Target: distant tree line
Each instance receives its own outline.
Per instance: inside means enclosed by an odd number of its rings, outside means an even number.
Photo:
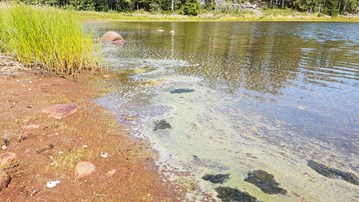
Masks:
[[[285,9],[286,8],[294,9],[303,12],[308,12],[312,13],[314,12],[334,16],[339,14],[354,13],[359,13],[359,0],[249,0],[249,2],[246,0],[19,0],[29,4],[43,4],[79,10],[110,11],[115,11],[130,12],[138,10],[138,11],[159,12],[175,12],[187,15],[196,15],[203,11],[213,11],[226,13],[235,12],[237,13],[248,9],[248,5],[254,5],[270,9],[275,8]]]
[[[353,13],[358,13],[359,11],[359,0],[265,0],[266,3],[269,8],[289,8],[304,12],[309,12],[311,13],[316,12],[325,14],[333,16],[340,14]]]

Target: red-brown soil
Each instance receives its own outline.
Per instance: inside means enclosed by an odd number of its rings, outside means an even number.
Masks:
[[[95,87],[89,79],[89,74],[84,73],[75,78],[61,78],[54,76],[47,76],[28,71],[21,71],[16,74],[0,75],[0,137],[9,141],[7,150],[0,149],[0,154],[7,152],[15,152],[18,156],[16,160],[10,167],[4,168],[12,179],[8,187],[0,192],[0,201],[178,201],[183,199],[183,193],[180,187],[171,183],[159,173],[154,162],[156,155],[146,142],[132,138],[122,126],[118,125],[113,115],[93,103],[92,99],[101,93],[101,88]],[[79,111],[61,120],[54,119],[42,112],[43,109],[54,104],[76,103],[79,107]],[[96,171],[89,176],[77,180],[74,171],[75,165],[80,161],[91,161],[96,167]],[[51,189],[46,187],[46,182],[58,179],[61,183]],[[101,152],[108,152],[108,158],[101,157]],[[112,175],[107,173],[114,169],[118,170]]]

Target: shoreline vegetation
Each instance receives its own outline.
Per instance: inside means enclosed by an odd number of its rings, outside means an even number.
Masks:
[[[181,21],[185,22],[208,21],[244,21],[242,22],[251,21],[268,22],[273,21],[294,22],[298,21],[303,22],[359,22],[359,15],[347,16],[338,16],[334,17],[328,16],[320,16],[319,18],[317,14],[313,14],[298,12],[290,10],[289,11],[279,10],[270,10],[272,11],[265,12],[261,15],[250,13],[240,15],[226,14],[215,14],[211,13],[203,14],[195,16],[190,16],[175,14],[155,14],[147,12],[139,13],[140,12],[128,13],[100,12],[90,11],[78,11],[79,18],[85,21],[107,20],[126,21]]]
[[[268,22],[273,21],[296,22],[296,21],[303,22],[359,22],[359,14],[351,14],[330,16],[315,12],[311,13],[307,12],[301,12],[290,9],[268,9],[262,8],[248,9],[240,13],[232,13],[204,12],[194,16],[168,12],[152,12],[142,11],[127,12],[107,11],[109,12],[99,11],[79,10],[59,8],[54,8],[47,6],[34,6],[28,5],[25,7],[42,7],[70,13],[76,20],[87,21],[105,20],[126,21],[182,21],[186,22],[205,21],[259,21]],[[3,14],[9,7],[14,6],[14,2],[0,2],[0,10]],[[0,50],[1,52],[1,45]]]
[[[25,65],[34,69],[45,70],[57,74],[69,75],[74,74],[83,70],[94,70],[101,59],[100,55],[100,50],[93,40],[92,33],[85,33],[80,20],[77,15],[73,12],[50,7],[46,7],[28,6],[20,4],[12,4],[5,7],[0,7],[1,16],[0,17],[0,52],[10,55],[15,55],[18,60]]]

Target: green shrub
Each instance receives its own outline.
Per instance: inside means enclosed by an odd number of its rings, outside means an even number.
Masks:
[[[199,14],[200,10],[200,6],[197,0],[186,0],[184,4],[181,9],[183,14],[187,15],[191,15],[195,16]]]
[[[26,65],[34,65],[43,69],[57,73],[66,74],[72,74],[84,69],[92,69],[96,64],[98,58],[94,56],[94,46],[91,34],[85,34],[81,23],[73,12],[69,11],[65,11],[49,7],[39,7],[31,6],[15,5],[1,10],[2,15],[1,26],[0,39],[3,43],[3,51],[11,54],[15,54],[20,61]]]

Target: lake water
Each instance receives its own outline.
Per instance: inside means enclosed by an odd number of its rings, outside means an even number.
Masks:
[[[96,101],[115,113],[121,123],[130,127],[133,136],[147,139],[160,154],[158,164],[162,171],[172,180],[182,184],[188,188],[187,200],[207,201],[211,198],[218,200],[214,188],[220,186],[229,186],[247,192],[261,201],[359,201],[359,187],[342,180],[326,178],[307,166],[307,160],[314,160],[329,166],[353,173],[359,176],[359,23],[253,22],[111,22],[92,23],[99,35],[110,30],[118,31],[128,41],[124,47],[104,47],[104,57],[110,69],[119,73],[118,77],[108,81],[116,87],[114,92]],[[280,186],[289,192],[284,195],[271,195],[263,193],[260,189],[244,180],[249,172],[261,169],[273,174]],[[213,184],[201,179],[204,174],[230,174],[230,179],[223,184]],[[165,120],[171,125],[172,129],[154,130],[155,121]],[[195,91],[172,95],[171,91],[179,88],[191,89]],[[172,35],[170,30],[176,30]],[[157,31],[164,28],[164,32]]]

